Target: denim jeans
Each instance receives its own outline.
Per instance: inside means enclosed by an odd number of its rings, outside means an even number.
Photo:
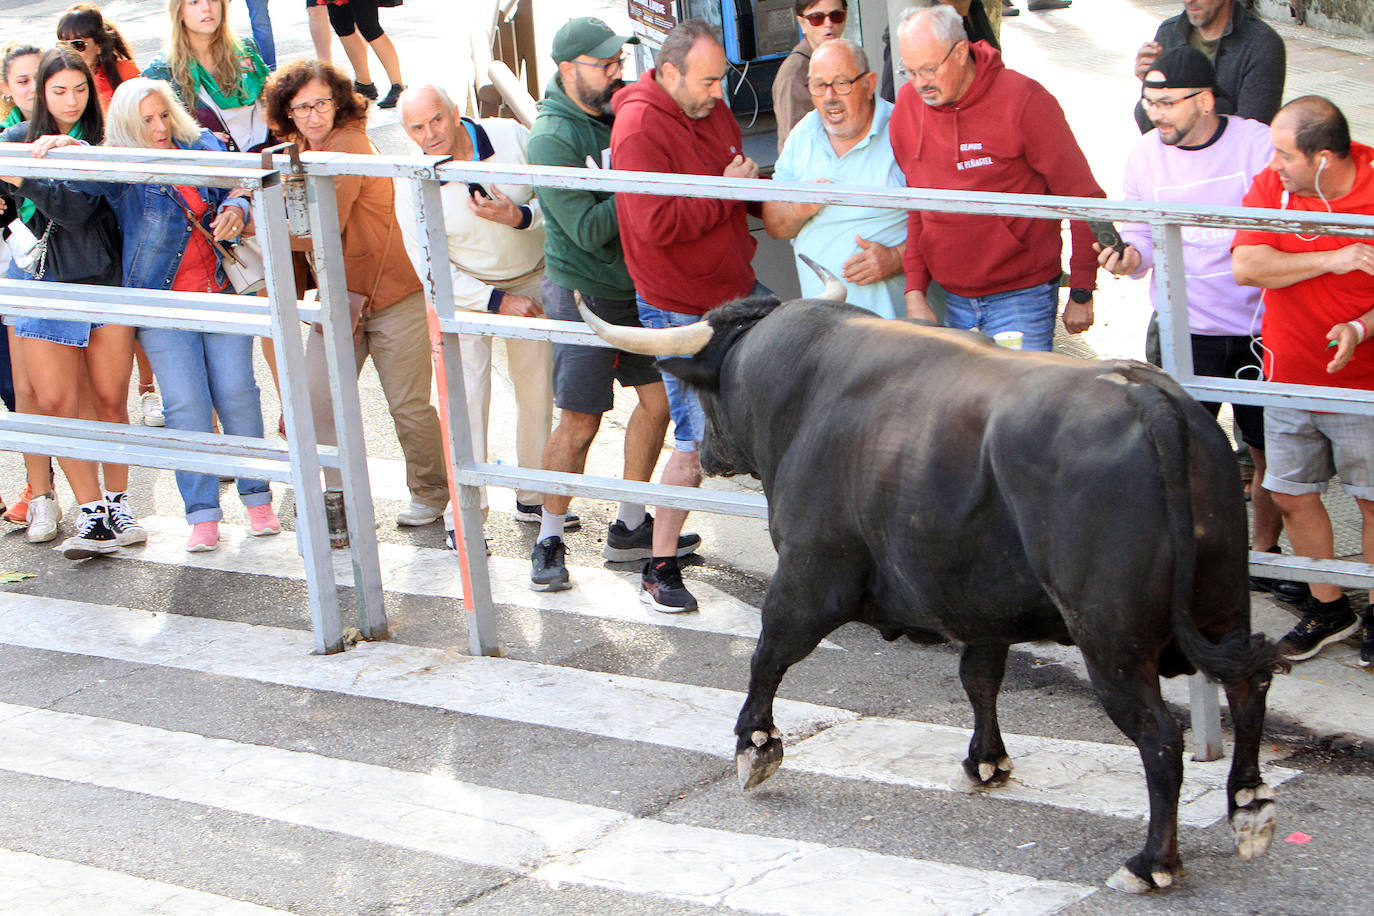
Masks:
[[[263,60],[271,70],[276,70],[276,59],[273,35],[268,8],[268,0],[246,0],[250,19],[252,35]]]
[[[976,329],[990,337],[1002,331],[1021,331],[1023,335],[1022,350],[1052,351],[1058,304],[1058,279],[1035,286],[976,297],[965,297],[946,291],[946,326],[961,329]]]
[[[140,328],[136,333],[151,363],[161,394],[167,428],[207,432],[212,432],[212,410],[218,414],[220,424],[225,434],[262,439],[263,429],[259,390],[255,380],[252,363],[253,337],[156,328]],[[176,478],[189,524],[221,520],[218,480],[214,475],[177,471]],[[239,479],[236,486],[244,506],[268,505],[273,498],[267,481]]]

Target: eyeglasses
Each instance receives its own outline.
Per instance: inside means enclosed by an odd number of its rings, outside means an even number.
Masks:
[[[331,110],[334,106],[334,99],[330,98],[321,98],[313,101],[289,106],[288,111],[291,117],[297,119],[306,118],[312,112],[323,114]]]
[[[954,43],[939,62],[932,66],[923,67],[912,70],[902,66],[897,69],[897,74],[904,80],[913,80],[917,78],[928,81],[934,78],[940,69],[963,40]]]
[[[828,17],[831,23],[837,25],[841,25],[846,21],[847,15],[847,11],[842,9],[825,12],[814,12],[801,15],[813,27],[818,27],[822,26]]]
[[[1173,99],[1150,99],[1142,94],[1141,101],[1145,109],[1152,109],[1167,112],[1171,110],[1175,104],[1194,97],[1207,90],[1201,89],[1187,95]]]
[[[870,71],[865,70],[851,78],[841,78],[825,83],[812,81],[808,83],[808,91],[812,96],[819,97],[826,95],[827,89],[832,89],[836,94],[841,96],[850,94],[855,83]]]
[[[63,40],[61,43],[79,52],[83,52],[87,49],[88,43],[93,42],[93,39],[74,38]]]
[[[613,71],[623,69],[624,58],[623,55],[616,58],[604,61],[585,61],[573,59],[572,62],[583,66],[596,67],[601,68],[605,74],[610,75]]]

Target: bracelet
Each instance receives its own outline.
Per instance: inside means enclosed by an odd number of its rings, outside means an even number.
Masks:
[[[1357,335],[1357,345],[1364,342],[1368,335],[1368,329],[1361,319],[1357,318],[1345,323],[1353,329],[1354,329]]]

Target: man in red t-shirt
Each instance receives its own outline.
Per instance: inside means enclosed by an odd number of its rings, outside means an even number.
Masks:
[[[1239,230],[1233,243],[1233,271],[1237,283],[1264,288],[1265,313],[1262,326],[1265,379],[1292,384],[1329,385],[1374,391],[1374,348],[1361,347],[1374,323],[1374,246],[1345,237]],[[1320,496],[1332,476],[1339,474],[1343,488],[1355,498],[1362,515],[1362,548],[1367,562],[1374,558],[1374,417],[1265,407],[1265,444],[1268,466],[1262,485],[1273,493],[1296,553],[1311,558],[1333,558],[1334,532]],[[1289,101],[1277,114],[1270,129],[1275,151],[1268,168],[1256,177],[1243,202],[1245,206],[1303,211],[1374,215],[1374,149],[1351,141],[1345,116],[1329,101],[1315,95]],[[1358,630],[1361,623],[1339,586],[1311,582],[1311,596],[1300,622],[1278,645],[1289,660],[1303,660]],[[1365,613],[1361,665],[1374,662],[1374,610]]]

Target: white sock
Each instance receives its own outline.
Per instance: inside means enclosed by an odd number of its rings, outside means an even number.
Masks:
[[[627,529],[634,530],[643,523],[646,512],[644,504],[637,504],[625,502],[620,502],[616,520],[624,524]]]
[[[119,491],[117,492],[105,491],[104,496],[106,501],[112,503],[118,500],[118,497],[125,496],[127,491]]]
[[[561,538],[563,537],[566,514],[552,514],[546,509],[542,509],[540,529],[537,540],[542,541],[551,536]]]
[[[101,499],[102,500],[93,501],[88,503],[80,504],[80,510],[89,512],[102,511],[106,505],[105,500]]]

